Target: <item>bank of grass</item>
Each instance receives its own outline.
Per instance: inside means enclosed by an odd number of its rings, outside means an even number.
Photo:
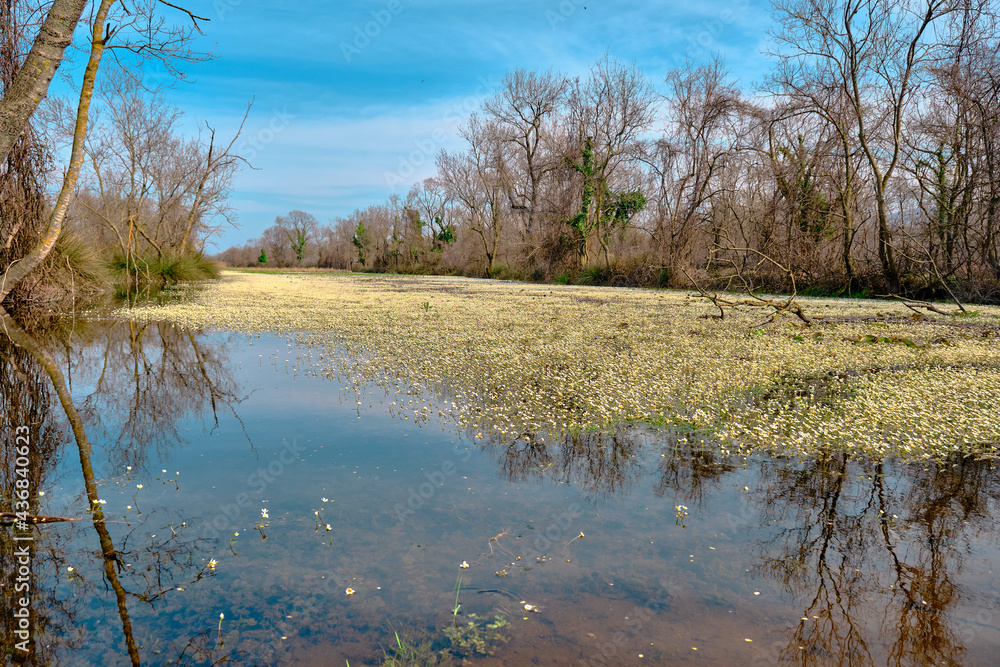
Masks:
[[[411,393],[403,414],[418,419],[433,412],[498,439],[537,438],[630,421],[685,425],[693,438],[716,444],[726,453],[776,452],[801,455],[838,447],[876,456],[893,453],[912,459],[944,458],[957,451],[994,456],[1000,446],[1000,308],[980,306],[972,317],[912,319],[903,305],[882,301],[805,299],[803,305],[816,324],[808,328],[789,318],[760,329],[761,311],[731,311],[724,320],[713,319],[714,306],[684,292],[495,282],[461,278],[372,275],[267,274],[226,272],[187,303],[144,306],[120,313],[134,319],[168,319],[190,326],[296,335],[342,352],[334,369],[357,388],[368,382]]]
[[[220,266],[216,261],[199,253],[167,252],[161,255],[153,254],[128,256],[117,250],[108,261],[108,268],[119,291],[152,285],[164,286],[177,284],[183,282],[217,279],[221,274]]]

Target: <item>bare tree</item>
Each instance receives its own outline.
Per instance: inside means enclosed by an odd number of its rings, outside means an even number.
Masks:
[[[498,94],[484,102],[482,110],[497,121],[505,141],[517,146],[515,164],[520,166],[512,192],[511,207],[524,213],[524,236],[531,238],[539,214],[540,200],[544,179],[560,166],[562,158],[544,144],[552,144],[552,123],[564,98],[569,83],[565,78],[550,71],[542,73],[517,69],[504,75]]]
[[[832,121],[844,119],[839,114],[846,113],[850,125],[842,130],[855,135],[868,167],[876,205],[878,255],[886,283],[894,290],[900,285],[900,273],[895,257],[888,199],[890,183],[902,155],[906,127],[905,120],[914,105],[928,64],[941,55],[940,44],[935,42],[935,29],[957,6],[956,0],[923,0],[915,5],[903,0],[775,0],[775,12],[780,27],[774,35],[779,45],[780,81],[804,99],[813,99],[818,111]],[[837,105],[837,116],[830,112],[833,105]]]
[[[315,234],[318,228],[318,222],[312,214],[299,210],[291,210],[287,216],[278,216],[275,220],[275,225],[282,230],[298,263],[301,263],[309,245],[313,243]]]
[[[105,79],[101,96],[102,106],[84,146],[87,167],[77,201],[86,212],[85,218],[111,236],[112,242],[128,273],[141,272],[153,251],[157,257],[184,255],[199,252],[210,235],[219,229],[218,219],[232,223],[233,216],[226,203],[227,189],[242,159],[234,154],[233,147],[239,131],[227,145],[217,146],[214,129],[208,127],[209,141],[184,137],[179,131],[180,111],[167,105],[159,95],[147,92],[127,73],[116,72],[114,76]]]
[[[136,68],[148,57],[159,58],[170,66],[178,60],[189,60],[199,57],[187,48],[188,38],[202,18],[162,0],[144,0],[129,7],[107,0],[102,0],[94,5],[88,22],[90,27],[89,56],[84,71],[73,129],[69,162],[64,174],[62,185],[37,243],[25,256],[8,264],[0,281],[0,303],[14,287],[41,264],[54,248],[60,235],[73,192],[81,171],[90,110],[97,74],[106,48],[119,48],[134,54]],[[61,62],[63,52],[68,45],[85,4],[78,1],[56,0],[39,30],[33,46],[0,104],[0,155],[6,156],[25,128],[32,114],[46,94],[52,77]],[[191,21],[190,28],[176,27],[155,14],[160,3],[181,10]]]
[[[709,65],[672,71],[667,75],[668,92],[666,96],[667,124],[665,136],[657,140],[645,142],[639,158],[646,164],[653,182],[650,197],[655,228],[650,232],[668,270],[678,267],[698,226],[710,218],[708,206],[720,186],[719,174],[726,160],[736,150],[732,119],[743,104],[737,91],[725,83],[726,72],[720,60]]]
[[[461,133],[470,146],[467,154],[454,154],[442,150],[437,159],[437,165],[441,178],[451,196],[462,206],[466,223],[471,231],[479,237],[482,243],[486,262],[486,276],[492,276],[500,242],[507,219],[507,203],[510,186],[507,147],[496,121],[482,120],[475,113]]]
[[[88,3],[84,0],[55,0],[50,8],[45,20],[37,33],[32,46],[23,63],[9,84],[5,81],[3,98],[0,102],[0,157],[5,158],[18,140],[36,109],[47,94],[49,85],[61,63],[65,50],[70,44],[78,22]],[[5,37],[10,38],[18,33],[14,24],[5,24]]]
[[[454,240],[454,233],[449,217],[449,206],[451,199],[446,187],[438,178],[428,178],[414,185],[408,193],[405,205],[406,209],[414,212],[420,224],[420,233],[425,234],[424,227],[433,249],[439,250]]]
[[[652,124],[654,117],[654,94],[651,85],[635,65],[627,65],[606,57],[595,65],[586,81],[575,80],[570,88],[568,128],[572,149],[564,158],[578,174],[582,182],[580,205],[577,213],[567,222],[576,231],[580,265],[585,266],[589,259],[589,242],[595,230],[607,257],[606,238],[618,223],[619,216],[611,212],[620,209],[619,203],[631,210],[639,201],[634,193],[614,193],[609,186],[617,170],[639,152],[641,133]],[[641,208],[646,204],[643,196]]]

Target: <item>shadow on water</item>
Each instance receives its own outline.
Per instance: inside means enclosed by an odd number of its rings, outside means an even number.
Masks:
[[[167,324],[88,321],[30,334],[4,312],[0,342],[0,402],[4,423],[0,547],[6,609],[19,609],[18,576],[30,585],[30,630],[25,641],[19,616],[4,615],[3,638],[8,664],[91,664],[380,664],[392,655],[423,656],[424,664],[657,664],[676,662],[823,665],[990,664],[1000,643],[1000,597],[992,568],[998,554],[997,508],[1000,484],[994,461],[963,458],[919,464],[869,460],[834,451],[806,459],[725,456],[698,443],[696,434],[639,427],[484,442],[429,418],[415,425],[385,403],[366,409],[311,360],[314,352],[275,338],[198,333]],[[19,453],[18,427],[26,427],[30,448]]]

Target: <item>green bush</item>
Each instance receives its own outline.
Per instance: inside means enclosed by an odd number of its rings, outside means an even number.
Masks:
[[[53,251],[53,276],[64,286],[83,292],[99,292],[104,290],[111,284],[111,277],[105,263],[101,261],[95,248],[71,231],[66,230],[60,235]]]
[[[577,284],[582,285],[603,285],[608,284],[610,277],[610,273],[604,266],[596,265],[592,265],[584,268],[581,272],[577,280]]]

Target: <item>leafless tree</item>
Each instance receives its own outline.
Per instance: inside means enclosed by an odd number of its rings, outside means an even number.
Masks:
[[[530,239],[539,216],[543,182],[562,162],[562,157],[553,150],[552,140],[553,124],[564,98],[568,85],[566,78],[549,71],[543,73],[518,69],[507,73],[501,83],[499,92],[483,104],[483,111],[497,122],[504,140],[516,146],[512,161],[517,168],[512,194],[511,208],[522,213],[524,221],[524,236]]]
[[[647,166],[655,189],[651,189],[650,206],[655,227],[650,231],[662,261],[669,270],[678,266],[687,252],[698,227],[710,218],[709,204],[720,186],[719,174],[725,162],[736,150],[733,121],[742,104],[740,93],[725,83],[726,73],[720,60],[709,65],[672,71],[667,75],[666,114],[666,130],[663,138],[645,142],[640,158]]]
[[[580,264],[584,266],[589,260],[589,244],[595,230],[607,257],[606,240],[620,220],[619,216],[607,212],[617,210],[615,199],[629,193],[613,192],[610,185],[617,171],[640,151],[642,134],[655,120],[655,96],[651,85],[635,64],[624,64],[607,56],[596,64],[585,82],[577,79],[570,84],[566,129],[570,146],[565,158],[583,181],[579,212],[568,222],[577,234]]]
[[[414,212],[419,223],[419,233],[429,238],[431,247],[438,250],[452,241],[453,233],[449,216],[451,200],[446,185],[436,178],[428,178],[414,185],[408,193],[405,205],[406,209]]]
[[[487,276],[492,276],[500,242],[509,214],[508,196],[510,189],[509,155],[508,148],[496,121],[482,119],[474,113],[461,133],[470,146],[466,154],[456,154],[442,151],[437,158],[437,166],[441,179],[450,194],[462,207],[462,214],[470,231],[480,238],[485,256],[485,272]]]
[[[146,0],[127,6],[108,0],[101,0],[93,4],[87,23],[90,29],[87,63],[84,70],[73,128],[70,156],[60,189],[47,220],[38,220],[38,228],[44,229],[34,247],[23,257],[9,262],[0,283],[0,303],[28,275],[40,266],[56,245],[80,174],[84,156],[84,146],[97,73],[106,50],[118,48],[133,55],[132,65],[139,68],[146,58],[158,58],[170,68],[178,62],[202,57],[189,49],[189,38],[202,18],[164,0]],[[77,24],[87,4],[78,0],[55,0],[38,30],[32,47],[0,102],[0,156],[6,157],[24,130],[38,105],[48,92],[48,87],[71,40]],[[178,27],[157,13],[160,4],[181,11],[191,23]]]
[[[314,242],[316,233],[318,229],[318,222],[312,214],[299,210],[291,210],[287,216],[278,216],[275,220],[275,225],[284,237],[285,242],[294,255],[298,264],[300,265],[308,249]]]
[[[843,132],[857,138],[869,172],[876,205],[878,254],[886,284],[895,291],[901,282],[895,255],[888,194],[904,148],[907,114],[911,112],[930,63],[942,55],[937,30],[957,7],[957,0],[924,0],[916,4],[899,0],[775,0],[775,11],[779,26],[774,35],[778,43],[780,81],[803,99],[811,99],[819,112],[832,122],[843,121]]]

